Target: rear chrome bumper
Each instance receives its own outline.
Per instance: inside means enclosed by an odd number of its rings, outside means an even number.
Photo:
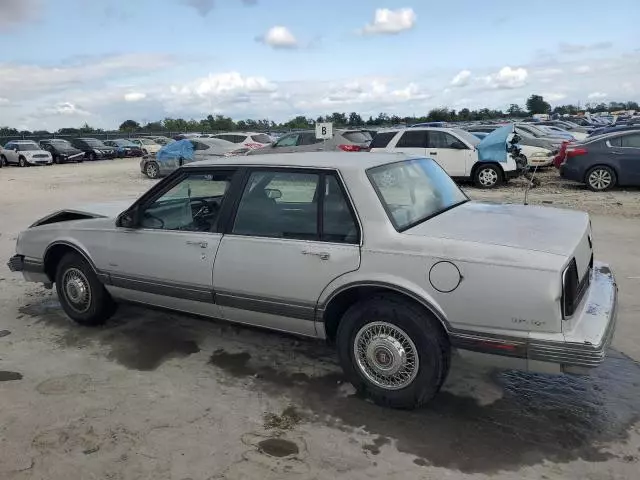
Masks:
[[[537,338],[533,335],[525,337],[491,334],[475,331],[450,331],[451,344],[458,349],[495,356],[508,357],[518,361],[513,363],[513,367],[533,371],[576,373],[582,373],[586,370],[599,366],[604,360],[615,333],[618,305],[617,283],[609,265],[595,262],[591,278],[591,285],[587,295],[573,318],[575,327],[568,333],[547,335],[555,339]],[[556,367],[546,369],[545,365]]]

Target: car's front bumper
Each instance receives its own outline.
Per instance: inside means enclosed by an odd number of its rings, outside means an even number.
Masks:
[[[44,157],[42,158],[26,158],[27,163],[30,165],[48,165],[53,163],[52,157]]]
[[[42,283],[50,285],[51,281],[46,273],[44,264],[41,260],[29,258],[22,255],[13,255],[7,264],[11,272],[18,272],[22,273],[25,280],[31,282]]]
[[[616,327],[618,298],[615,278],[609,266],[601,263],[595,263],[591,276],[591,282],[587,296],[583,300],[573,318],[563,321],[572,326],[571,330],[560,333],[550,334],[532,332],[523,337],[473,331],[460,330],[449,332],[452,344],[466,357],[466,352],[486,354],[484,359],[489,363],[506,367],[546,373],[582,373],[601,364],[613,339]],[[510,357],[511,362],[506,362],[504,357]]]

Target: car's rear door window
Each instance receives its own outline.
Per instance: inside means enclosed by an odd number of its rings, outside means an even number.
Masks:
[[[375,134],[370,144],[370,148],[386,148],[390,141],[396,136],[397,132],[380,132]]]
[[[408,130],[403,133],[401,137],[396,144],[396,148],[427,148],[428,140],[428,132],[424,130]]]

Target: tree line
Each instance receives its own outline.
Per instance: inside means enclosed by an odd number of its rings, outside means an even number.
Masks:
[[[533,94],[527,99],[524,108],[517,104],[511,104],[505,111],[486,108],[475,110],[464,108],[457,110],[444,107],[432,109],[424,116],[408,116],[390,115],[383,112],[374,117],[365,118],[356,112],[335,112],[331,114],[314,118],[301,115],[282,123],[277,123],[267,119],[248,119],[235,121],[230,117],[219,115],[209,115],[201,120],[176,118],[167,118],[163,120],[142,124],[134,120],[125,120],[117,130],[124,133],[198,132],[202,133],[237,130],[244,131],[273,131],[311,128],[317,123],[330,122],[339,127],[375,127],[439,121],[453,122],[458,121],[480,121],[513,118],[524,118],[534,114],[546,113],[564,115],[576,115],[582,112],[594,113],[627,110],[640,110],[638,103],[634,101],[601,103],[588,103],[583,106],[570,104],[553,107],[541,96]],[[62,128],[55,132],[42,131],[21,131],[8,127],[0,127],[0,136],[29,135],[85,135],[107,133],[104,129],[94,128],[86,123],[78,128]]]

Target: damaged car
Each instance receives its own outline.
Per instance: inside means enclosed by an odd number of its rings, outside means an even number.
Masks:
[[[70,162],[75,162],[79,163],[83,162],[85,154],[84,152],[72,146],[68,140],[55,138],[51,139],[42,140],[39,142],[42,149],[48,151],[51,155],[55,164],[60,164]]]
[[[443,386],[454,354],[496,366],[550,374],[585,373],[603,362],[616,328],[617,286],[611,267],[594,259],[591,223],[587,213],[537,206],[488,204],[470,200],[435,161],[421,156],[380,153],[356,155],[339,151],[299,154],[223,157],[185,165],[152,187],[136,201],[63,209],[39,220],[18,235],[15,254],[9,261],[9,267],[29,281],[55,287],[65,313],[80,325],[97,326],[109,320],[120,302],[131,302],[321,339],[334,343],[345,375],[358,391],[380,405],[409,409],[429,402]]]

